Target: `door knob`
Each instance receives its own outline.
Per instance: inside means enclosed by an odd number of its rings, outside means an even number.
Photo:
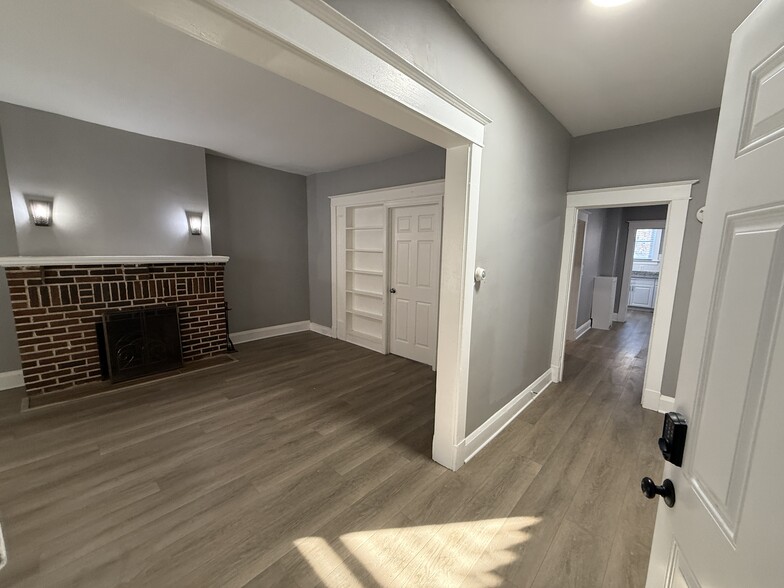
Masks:
[[[665,479],[661,485],[657,486],[653,480],[649,477],[644,477],[641,482],[641,489],[643,493],[647,498],[652,499],[657,495],[662,496],[666,505],[671,508],[675,505],[675,491],[673,483],[670,479]]]
[[[389,292],[393,294],[396,293],[396,289],[394,288],[390,288]]]

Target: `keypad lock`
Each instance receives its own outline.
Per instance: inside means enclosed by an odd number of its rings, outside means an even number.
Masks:
[[[670,412],[665,414],[664,419],[662,435],[658,442],[662,454],[665,460],[679,467],[682,465],[687,428],[687,424],[683,415],[676,412]]]

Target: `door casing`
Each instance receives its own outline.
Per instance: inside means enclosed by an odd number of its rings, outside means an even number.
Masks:
[[[382,303],[385,309],[386,317],[384,329],[386,333],[383,339],[383,345],[376,350],[385,354],[389,352],[389,334],[390,298],[388,294],[391,267],[389,219],[393,208],[433,204],[438,206],[438,213],[442,223],[442,235],[440,244],[438,292],[440,301],[442,259],[444,252],[443,221],[444,179],[340,195],[330,197],[331,215],[331,271],[332,293],[332,331],[333,337],[339,338],[337,326],[339,322],[339,299],[345,296],[345,288],[341,288],[341,280],[339,279],[338,258],[341,253],[338,248],[339,216],[348,208],[355,206],[383,205],[386,229],[384,240],[384,296]],[[437,317],[440,332],[440,304]],[[434,368],[438,361],[437,352]]]
[[[664,365],[669,334],[689,202],[692,187],[698,180],[574,192],[568,193],[556,315],[551,362],[551,373],[553,382],[562,382],[563,374],[567,326],[568,299],[571,288],[572,270],[578,214],[581,209],[615,208],[664,204],[668,206],[667,225],[663,238],[663,258],[656,306],[654,313],[643,390],[642,407],[665,413],[672,408],[673,398],[661,394]]]

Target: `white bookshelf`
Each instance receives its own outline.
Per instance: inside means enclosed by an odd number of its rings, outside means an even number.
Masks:
[[[385,352],[386,312],[385,280],[386,254],[386,208],[382,205],[375,205],[346,207],[341,229],[342,237],[339,241],[338,264],[344,286],[338,305],[339,313],[339,327],[347,341],[379,351]]]

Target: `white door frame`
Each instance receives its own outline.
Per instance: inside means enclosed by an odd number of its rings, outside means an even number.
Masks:
[[[627,317],[629,294],[632,272],[634,243],[637,229],[642,229],[649,228],[666,230],[666,219],[657,220],[635,221],[628,221],[628,228],[627,242],[625,252],[623,273],[622,277],[620,298],[618,312],[618,322],[625,322]]]
[[[340,215],[345,213],[346,207],[359,206],[383,205],[385,209],[384,214],[386,227],[383,247],[384,287],[382,303],[386,309],[386,319],[384,323],[385,335],[381,349],[374,349],[387,355],[389,347],[389,298],[388,294],[390,270],[389,239],[389,216],[392,208],[432,204],[438,205],[443,230],[443,205],[445,180],[437,180],[360,192],[330,196],[331,238],[332,329],[332,337],[339,338],[338,328],[340,311],[339,299],[345,298],[345,288],[341,286],[345,283],[338,277],[338,228]],[[440,295],[440,282],[437,291]]]
[[[567,321],[572,324],[567,324],[566,335],[567,340],[575,340],[584,334],[590,327],[591,322],[590,317],[586,324],[587,328],[583,325],[577,325],[577,318],[579,311],[579,303],[581,295],[584,266],[585,243],[587,238],[589,218],[591,214],[589,210],[582,209],[578,211],[578,221],[583,221],[585,224],[585,229],[583,234],[582,253],[580,264],[580,268],[579,279],[573,301],[571,293],[568,300],[567,315]],[[576,239],[572,254],[573,259],[577,249]],[[578,224],[576,222],[575,230],[576,232]],[[572,272],[575,266],[572,262]],[[570,288],[573,286],[570,282]],[[571,316],[573,310],[574,316]]]
[[[580,209],[603,208],[612,208],[668,204],[667,224],[663,238],[663,257],[660,277],[658,299],[654,312],[643,390],[642,407],[664,412],[672,406],[673,398],[662,396],[661,389],[666,351],[669,334],[687,215],[692,186],[697,180],[573,192],[568,192],[555,326],[551,364],[552,381],[562,382],[563,374],[567,324],[568,299],[571,283],[571,268],[575,244],[577,218]]]

